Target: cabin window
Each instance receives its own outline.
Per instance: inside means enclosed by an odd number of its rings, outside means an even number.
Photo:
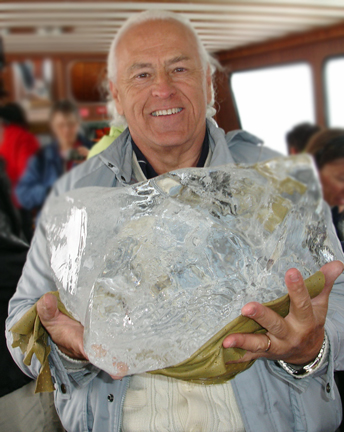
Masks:
[[[12,73],[14,96],[15,101],[23,107],[29,122],[43,123],[48,121],[52,100],[52,85],[54,77],[53,70],[53,63],[51,59],[38,59],[30,60],[29,59],[12,62]]]
[[[329,127],[344,127],[344,87],[343,83],[344,71],[344,57],[338,57],[327,60],[325,64],[325,87],[326,91],[327,113],[327,122]]]
[[[287,155],[287,150],[285,138],[286,133],[297,124],[304,122],[315,123],[314,101],[312,89],[312,77],[310,65],[302,64],[287,65],[233,73],[231,77],[231,83],[241,123],[242,128],[252,133],[262,139],[265,145]]]

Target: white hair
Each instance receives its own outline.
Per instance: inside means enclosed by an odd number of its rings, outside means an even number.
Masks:
[[[180,14],[178,14],[168,11],[158,11],[150,10],[132,15],[122,26],[117,33],[112,42],[109,51],[107,64],[108,80],[114,83],[116,82],[117,74],[116,48],[122,36],[133,26],[146,22],[154,20],[173,20],[178,22],[185,26],[193,35],[196,41],[200,58],[205,74],[207,73],[208,67],[210,67],[211,75],[213,76],[217,68],[220,68],[218,61],[208,53],[199,37],[189,20]],[[109,115],[113,117],[111,124],[115,126],[127,126],[125,117],[121,115],[117,112],[114,100],[112,98],[111,92],[109,92],[110,98],[107,107]],[[216,111],[214,107],[214,89],[213,82],[211,82],[211,102],[207,105],[206,116],[210,119],[215,115]]]

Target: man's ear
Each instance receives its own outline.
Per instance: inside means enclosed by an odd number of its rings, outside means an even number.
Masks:
[[[119,94],[116,84],[111,81],[110,80],[109,85],[110,91],[111,93],[116,106],[116,109],[119,115],[123,115],[124,113]]]

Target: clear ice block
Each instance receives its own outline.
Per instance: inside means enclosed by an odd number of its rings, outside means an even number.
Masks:
[[[320,184],[311,159],[307,155],[287,158],[280,158],[251,166],[229,165],[213,168],[192,168],[174,171],[151,180],[122,188],[82,188],[50,201],[42,217],[46,232],[51,266],[61,299],[67,308],[85,327],[85,350],[91,362],[112,375],[139,373],[167,367],[184,361],[227,324],[239,315],[243,305],[250,301],[269,302],[287,293],[284,281],[285,271],[296,266],[306,278],[333,259],[338,247],[330,242],[326,225]]]

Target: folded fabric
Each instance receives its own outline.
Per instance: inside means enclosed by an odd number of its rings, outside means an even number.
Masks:
[[[268,331],[249,317],[239,316],[226,326],[214,336],[187,360],[175,366],[151,372],[165,375],[171,377],[202,384],[215,384],[222,383],[233,378],[239,373],[249,368],[253,364],[255,360],[243,363],[229,363],[240,359],[246,352],[239,348],[229,348],[225,349],[222,344],[224,339],[231,334],[240,333],[264,334]],[[323,273],[319,271],[304,281],[311,298],[313,298],[321,292],[325,283],[325,279]],[[288,294],[273,301],[264,304],[284,318],[289,312],[290,301]]]
[[[239,373],[250,367],[255,361],[243,363],[227,363],[238,360],[244,355],[245,351],[237,348],[223,348],[222,342],[229,334],[238,333],[266,333],[266,330],[253,320],[247,317],[239,316],[226,326],[198,350],[188,359],[175,366],[150,372],[154,374],[160,374],[183,380],[206,384],[214,384],[221,383],[233,378]],[[47,344],[48,335],[39,318],[35,304],[11,329],[13,336],[13,347],[19,347],[24,355],[24,364],[30,365],[34,353],[42,366],[36,382],[36,393],[54,390],[48,359],[50,348]],[[317,272],[307,279],[305,283],[311,298],[319,294],[323,289],[325,281],[323,272]],[[288,314],[290,301],[288,294],[278,299],[264,304],[283,317]],[[60,300],[58,292],[50,292],[58,298],[58,307],[60,311],[73,319]]]
[[[19,347],[24,355],[24,364],[29,366],[34,353],[41,364],[41,368],[36,383],[35,393],[49,391],[54,391],[54,387],[51,376],[48,358],[50,352],[50,348],[47,342],[48,340],[48,333],[42,325],[39,317],[37,313],[36,302],[11,329],[13,336],[12,348]],[[73,319],[60,300],[58,292],[49,292],[58,298],[58,307],[61,312]]]

